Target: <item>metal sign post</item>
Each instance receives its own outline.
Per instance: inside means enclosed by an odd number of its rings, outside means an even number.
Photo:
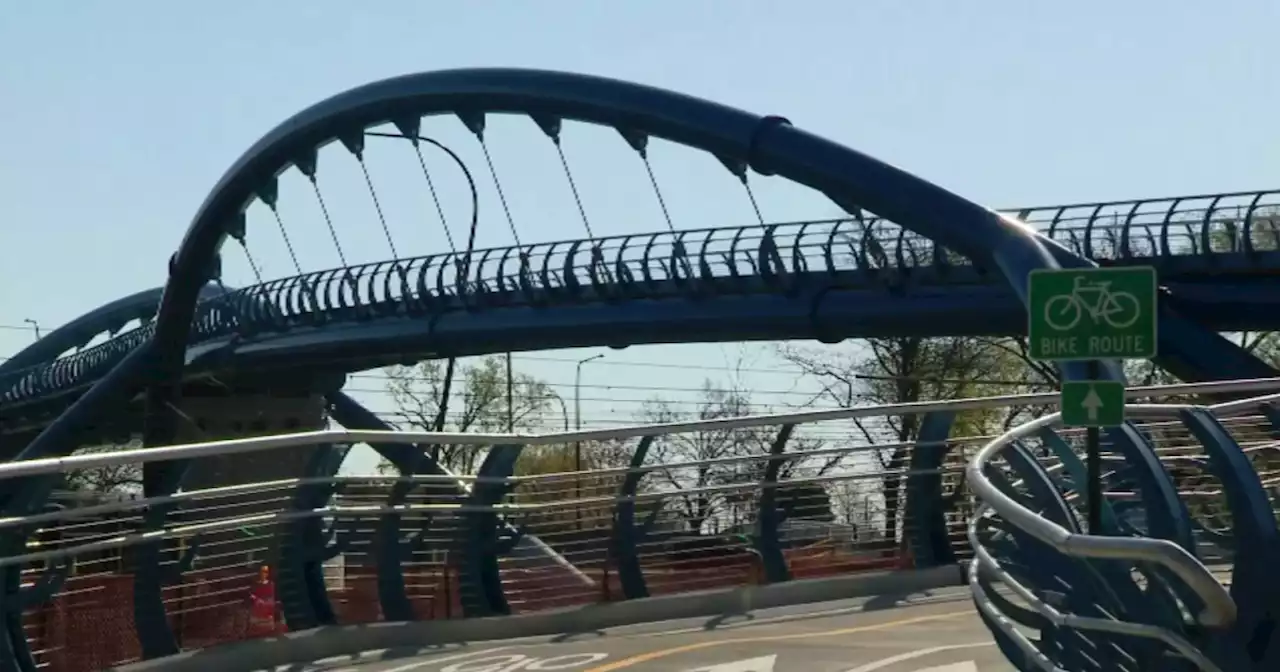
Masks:
[[[1100,452],[1100,428],[1122,425],[1125,419],[1123,382],[1101,380],[1101,361],[1108,359],[1149,359],[1157,355],[1157,333],[1156,272],[1152,267],[1128,267],[1124,268],[1038,269],[1029,276],[1028,309],[1029,356],[1036,361],[1084,361],[1086,366],[1086,380],[1063,382],[1059,407],[1064,427],[1086,427],[1088,531],[1094,535],[1102,532],[1102,468]]]

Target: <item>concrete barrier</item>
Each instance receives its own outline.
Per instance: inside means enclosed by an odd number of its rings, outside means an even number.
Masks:
[[[496,618],[366,624],[323,627],[280,636],[185,652],[173,656],[111,668],[119,672],[250,672],[379,650],[414,650],[453,644],[599,631],[608,628],[644,623],[742,613],[767,608],[887,594],[906,594],[962,584],[958,565],[930,569],[897,571],[793,581],[770,585],[687,593]]]

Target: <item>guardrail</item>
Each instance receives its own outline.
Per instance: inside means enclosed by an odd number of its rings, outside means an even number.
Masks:
[[[887,569],[955,564],[969,558],[964,525],[973,516],[962,474],[965,460],[993,437],[952,437],[952,426],[965,413],[1017,408],[1032,413],[1057,401],[1055,394],[1030,394],[949,401],[788,413],[531,435],[331,430],[15,462],[0,465],[9,498],[0,516],[0,569],[11,578],[3,602],[22,612],[20,632],[10,632],[8,662],[23,659],[68,671],[94,669],[178,649],[201,647],[250,637],[247,600],[262,563],[273,571],[284,623],[293,631],[325,624],[517,614],[564,606]],[[128,487],[114,499],[53,498],[44,509],[21,509],[21,495],[62,474],[112,473],[156,463],[188,463],[198,472],[206,459],[302,451],[311,457],[298,477],[201,489],[148,498]],[[475,474],[336,476],[337,464],[352,446],[359,444],[473,445],[485,455]],[[1251,393],[1280,389],[1278,379],[1132,389],[1131,399]],[[921,432],[910,440],[869,444],[851,439],[853,418],[867,425],[906,415],[916,418]],[[1176,443],[1158,421],[1142,425],[1160,459],[1177,463]],[[590,469],[573,472],[554,464],[566,446],[582,441]],[[1121,501],[1133,493],[1114,487],[1108,496]],[[1202,482],[1187,487],[1212,493]]]
[[[1280,550],[1276,521],[1275,473],[1280,435],[1273,428],[1262,437],[1229,430],[1232,419],[1274,415],[1280,395],[1271,394],[1217,405],[1175,404],[1137,404],[1126,407],[1130,419],[1143,422],[1147,433],[1179,434],[1187,451],[1164,456],[1164,471],[1151,471],[1142,496],[1110,496],[1104,499],[1104,531],[1083,534],[1084,504],[1079,492],[1083,483],[1064,474],[1080,469],[1079,445],[1068,451],[1045,441],[1062,419],[1058,412],[1024,423],[991,441],[975,455],[966,470],[968,485],[981,503],[966,532],[974,551],[968,580],[975,602],[1010,659],[1044,670],[1077,669],[1072,665],[1084,655],[1107,669],[1132,662],[1140,669],[1272,670],[1280,650],[1263,615],[1280,604],[1266,572]],[[1239,589],[1231,591],[1201,559],[1206,542],[1165,523],[1187,515],[1186,505],[1206,496],[1215,499],[1229,513],[1233,566],[1228,566]],[[1117,507],[1142,501],[1148,507],[1162,498],[1159,488],[1177,487],[1170,474],[1190,468],[1206,471],[1219,486],[1171,491],[1183,498],[1165,502],[1169,510],[1146,510],[1145,526],[1126,525]],[[1116,479],[1141,456],[1124,453],[1125,429],[1112,430],[1107,478]],[[1001,584],[1022,602],[1012,603],[994,588]],[[1058,558],[1083,561],[1076,572]],[[1161,642],[1166,647],[1144,645],[1143,640]]]

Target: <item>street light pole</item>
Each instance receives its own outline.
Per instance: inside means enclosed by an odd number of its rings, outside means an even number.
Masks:
[[[41,331],[39,323],[35,319],[25,318],[24,322],[31,325],[33,329],[36,341],[41,338]]]
[[[575,429],[580,431],[582,427],[581,408],[580,409],[581,398],[580,394],[581,384],[581,374],[583,365],[589,362],[602,358],[604,354],[599,354],[580,360],[576,363],[574,389],[574,403]],[[574,458],[575,471],[581,471],[581,441],[575,441],[575,460]]]
[[[580,405],[581,401],[580,391],[581,387],[581,372],[584,364],[602,358],[604,354],[599,354],[579,360],[576,364],[574,388],[574,402],[575,430],[580,431],[582,427],[581,409]],[[575,500],[581,500],[581,473],[582,468],[581,441],[574,439]],[[579,532],[582,528],[582,516],[581,503],[575,506],[576,516],[576,526]]]

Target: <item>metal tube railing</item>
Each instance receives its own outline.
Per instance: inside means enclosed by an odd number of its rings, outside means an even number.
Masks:
[[[1166,540],[1110,537],[1073,533],[1020,504],[1000,491],[984,474],[987,463],[1012,443],[1060,420],[1060,414],[1056,413],[1035,420],[1009,431],[986,446],[974,457],[968,468],[969,486],[979,498],[1010,524],[1064,553],[1076,557],[1104,559],[1126,559],[1149,562],[1164,566],[1186,582],[1205,602],[1204,612],[1197,616],[1202,624],[1217,627],[1227,626],[1236,619],[1236,606],[1230,595],[1218,580],[1193,556],[1175,543]]]
[[[608,429],[526,434],[436,432],[334,429],[138,449],[11,462],[0,465],[0,479],[60,473],[73,470],[247,453],[305,446],[323,443],[432,443],[452,445],[486,445],[519,444],[528,446],[617,439],[698,431],[723,430],[852,419],[872,416],[921,414],[938,411],[981,410],[1015,405],[1055,405],[1059,399],[1058,393],[1033,393],[952,400],[879,405],[862,407],[743,416],[738,417],[629,426]],[[1280,390],[1280,378],[1257,379],[1130,388],[1126,393],[1127,398],[1140,398],[1151,395],[1234,394]],[[1143,405],[1131,405],[1127,407],[1131,415],[1138,416],[1145,412]]]
[[[1181,579],[1205,603],[1202,612],[1196,615],[1198,622],[1208,627],[1225,628],[1235,623],[1238,609],[1227,588],[1193,554],[1169,540],[1103,536],[1073,533],[1022,505],[995,486],[985,475],[988,464],[1013,444],[1059,422],[1062,414],[1054,413],[1020,425],[991,441],[973,457],[966,469],[969,487],[984,504],[969,526],[968,535],[975,554],[971,562],[970,585],[980,609],[1038,665],[1047,670],[1059,670],[988,601],[978,579],[980,573],[985,572],[1007,586],[1040,614],[1059,626],[1140,636],[1162,640],[1204,670],[1220,670],[1200,650],[1175,633],[1157,626],[1067,615],[1058,612],[1001,569],[997,560],[982,546],[977,527],[983,516],[992,511],[1009,524],[1071,557],[1126,560],[1161,565]],[[1126,407],[1127,416],[1139,419],[1166,419],[1184,410],[1204,408],[1223,418],[1254,412],[1260,407],[1280,400],[1280,394],[1271,394],[1213,405],[1175,404],[1134,404]]]

